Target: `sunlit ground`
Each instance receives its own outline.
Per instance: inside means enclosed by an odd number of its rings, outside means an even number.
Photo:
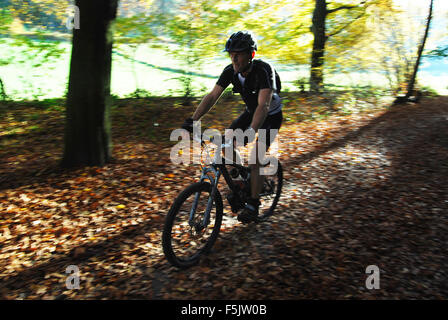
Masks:
[[[199,177],[198,166],[179,166],[169,162],[169,148],[152,142],[139,134],[138,127],[152,121],[152,112],[158,114],[160,126],[178,127],[180,120],[172,118],[172,111],[165,104],[157,110],[135,108],[129,102],[113,114],[114,154],[118,162],[104,167],[55,172],[56,160],[60,157],[64,123],[62,113],[56,110],[34,115],[34,107],[21,104],[8,110],[5,118],[0,120],[0,136],[4,144],[2,149],[0,207],[2,214],[0,221],[0,296],[6,299],[121,299],[125,298],[204,299],[274,299],[357,298],[361,299],[422,298],[445,298],[447,294],[442,270],[446,270],[446,210],[448,202],[446,189],[448,145],[446,138],[446,98],[426,99],[419,105],[408,105],[387,111],[383,109],[348,115],[336,114],[320,121],[286,120],[281,130],[279,158],[285,170],[282,195],[275,214],[268,222],[254,225],[242,225],[231,212],[224,198],[225,216],[219,237],[211,253],[196,266],[184,272],[171,267],[164,257],[160,242],[166,212],[179,192]],[[373,293],[364,288],[366,266],[373,264],[381,269],[381,289]],[[67,265],[77,265],[81,271],[81,289],[73,290],[66,289]],[[297,102],[306,107],[302,98],[285,105],[291,116]],[[235,105],[217,105],[219,116]],[[181,116],[189,110],[179,108],[175,111]],[[38,125],[43,131],[27,129]],[[220,187],[223,198],[228,190]],[[226,118],[221,127],[230,121]]]

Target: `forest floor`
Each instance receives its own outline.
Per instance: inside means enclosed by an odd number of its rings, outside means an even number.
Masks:
[[[263,223],[242,225],[231,215],[232,224],[224,225],[212,252],[193,267],[185,270],[174,269],[165,259],[161,245],[161,234],[166,213],[177,194],[199,176],[197,166],[174,165],[169,158],[172,143],[168,134],[180,125],[193,109],[179,104],[175,99],[125,100],[115,102],[112,112],[114,162],[105,166],[65,170],[57,167],[62,155],[64,116],[61,106],[10,104],[2,105],[0,124],[0,298],[5,299],[448,299],[448,97],[424,98],[421,103],[389,107],[383,105],[357,113],[335,112],[323,116],[321,108],[327,101],[291,95],[285,103],[284,122],[280,132],[279,156],[284,168],[284,188],[275,216]],[[230,98],[222,101],[204,121],[203,127],[225,128],[241,109],[240,103]],[[366,267],[376,265],[380,272],[380,289],[366,289]],[[68,266],[76,266],[80,273],[79,289],[67,289]]]

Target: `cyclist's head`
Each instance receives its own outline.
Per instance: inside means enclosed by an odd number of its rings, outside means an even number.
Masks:
[[[248,55],[248,65],[243,67],[244,68],[240,71],[244,71],[248,69],[257,49],[257,43],[252,33],[248,31],[239,31],[232,34],[226,43],[224,51],[230,53],[233,62],[232,54],[238,53],[236,54],[247,53]],[[235,63],[234,66],[235,68]]]
[[[257,43],[253,35],[250,31],[239,31],[232,34],[226,43],[224,51],[227,52],[249,52],[251,53],[257,50]]]

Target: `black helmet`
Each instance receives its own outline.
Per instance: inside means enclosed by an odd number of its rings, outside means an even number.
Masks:
[[[255,51],[257,50],[257,44],[251,32],[247,31],[239,31],[237,32],[232,34],[228,40],[227,40],[224,52],[230,52]]]

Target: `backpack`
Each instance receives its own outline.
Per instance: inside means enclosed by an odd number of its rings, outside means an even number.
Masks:
[[[276,92],[279,93],[281,92],[281,80],[279,75],[275,69],[274,68],[275,76]]]

